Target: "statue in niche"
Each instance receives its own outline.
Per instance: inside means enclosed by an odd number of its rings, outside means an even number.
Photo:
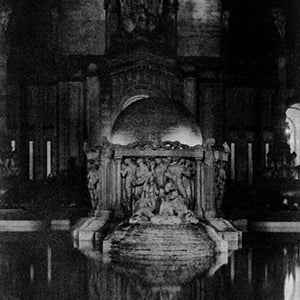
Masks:
[[[158,27],[162,13],[163,8],[162,4],[162,0],[152,1],[154,0],[120,0],[120,7],[121,25],[125,32],[130,33],[135,31],[138,33],[147,31],[152,32]]]
[[[100,164],[95,160],[90,159],[89,161],[88,159],[88,173],[87,177],[88,183],[88,189],[89,191],[92,208],[92,209],[96,211],[99,200],[99,196],[101,187],[101,177]]]
[[[85,142],[83,147],[83,151],[85,152],[87,159],[87,182],[90,199],[93,211],[94,210],[96,210],[99,203],[100,198],[101,186],[101,173],[102,167],[100,159],[100,153],[98,149],[90,148],[88,146],[86,142]]]

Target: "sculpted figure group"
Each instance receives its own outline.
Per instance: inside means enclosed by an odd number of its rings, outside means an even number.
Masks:
[[[168,221],[173,222],[196,222],[192,212],[194,201],[194,182],[195,168],[194,161],[184,158],[158,157],[154,158],[125,158],[123,161],[121,174],[123,179],[123,202],[124,206],[130,208],[132,215],[131,222],[149,221],[159,223]]]
[[[18,163],[18,157],[16,152],[14,151],[13,151],[7,155],[0,155],[0,178],[4,178],[20,176],[21,170]]]

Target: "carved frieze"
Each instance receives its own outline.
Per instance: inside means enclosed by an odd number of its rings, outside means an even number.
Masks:
[[[126,145],[113,144],[103,137],[102,144],[91,149],[84,148],[88,163],[88,183],[93,209],[98,210],[112,208],[123,212],[121,213],[130,218],[130,222],[135,223],[151,222],[155,224],[177,224],[198,222],[194,216],[194,212],[199,218],[206,210],[216,216],[215,209],[219,210],[224,195],[226,175],[224,167],[228,157],[226,148],[218,150],[214,147],[214,139],[209,140],[203,145],[189,146],[176,141],[162,141],[154,137],[151,141],[133,143]]]
[[[188,218],[192,217],[192,213],[188,208],[193,208],[194,204],[195,188],[195,161],[189,158],[165,157],[127,157],[122,159],[122,167],[121,174],[123,179],[122,184],[123,189],[122,202],[124,209],[128,212],[132,214],[132,222],[148,221],[155,216],[159,216],[163,218],[170,217],[179,217],[186,221]]]
[[[107,34],[107,42],[110,48],[121,46],[124,50],[124,43],[129,42],[131,44],[137,41],[140,43],[147,42],[152,42],[148,45],[153,47],[152,41],[156,44],[170,44],[175,37],[175,27],[176,1],[158,0],[107,0],[105,4],[106,14]]]

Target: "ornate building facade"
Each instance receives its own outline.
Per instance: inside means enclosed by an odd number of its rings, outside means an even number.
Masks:
[[[118,136],[123,125],[137,129],[144,125],[128,119],[131,113],[136,113],[140,123],[143,118],[143,104],[137,112],[132,106],[138,102],[146,104],[147,99],[164,99],[166,106],[173,103],[180,106],[185,115],[200,128],[203,141],[213,137],[220,146],[226,140],[231,151],[230,179],[237,184],[251,185],[267,163],[267,154],[275,142],[285,141],[285,111],[290,105],[299,101],[300,92],[298,88],[300,33],[295,25],[299,13],[297,0],[291,0],[288,5],[283,1],[243,1],[243,5],[233,0],[91,0],[11,1],[1,1],[0,16],[0,128],[1,144],[6,147],[13,141],[24,169],[30,178],[37,179],[43,178],[51,173],[56,174],[67,167],[68,160],[73,157],[78,165],[85,166],[84,143],[99,145],[104,136],[116,143],[122,143],[125,135],[131,143],[129,128],[122,137]],[[165,120],[175,127],[178,116],[171,114],[172,107],[160,111],[161,103],[145,114],[154,129],[153,120]],[[142,139],[155,138],[160,134],[162,124],[155,129]],[[203,142],[199,139],[195,144]]]

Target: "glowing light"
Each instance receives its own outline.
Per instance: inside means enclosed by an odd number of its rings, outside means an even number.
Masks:
[[[51,141],[47,141],[46,145],[47,153],[47,163],[46,167],[47,171],[47,176],[51,175],[52,169],[52,165],[51,150]]]
[[[33,162],[34,156],[34,145],[33,141],[29,141],[29,179],[32,180],[33,180],[34,172],[34,167],[33,163],[35,162]]]
[[[178,141],[183,144],[185,144],[191,146],[202,145],[203,142],[202,137],[200,130],[197,132],[192,131],[190,128],[181,126],[170,130],[167,133],[163,134],[162,132],[161,137],[160,137],[162,141]],[[134,135],[131,135],[125,132],[124,133],[120,133],[114,134],[110,141],[113,143],[122,145],[126,145],[130,143],[136,142],[137,140]]]
[[[178,141],[183,144],[189,145],[190,146],[201,145],[203,141],[202,142],[202,137],[200,132],[196,134],[188,128],[183,127],[179,127],[174,129],[173,129],[167,134],[163,136],[162,135],[162,140],[165,141]]]
[[[295,269],[295,273],[287,273],[286,276],[284,286],[284,299],[287,300],[297,300],[299,299],[300,289],[300,266],[296,266]]]

